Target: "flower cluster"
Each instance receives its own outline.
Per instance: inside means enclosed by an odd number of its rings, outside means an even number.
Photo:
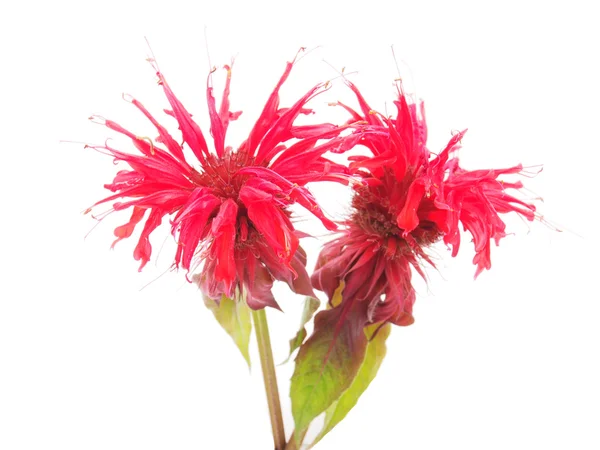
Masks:
[[[219,108],[212,90],[212,71],[208,77],[206,93],[212,140],[212,151],[199,126],[175,95],[155,63],[151,61],[171,108],[165,112],[177,121],[183,143],[179,143],[136,98],[125,96],[153,124],[159,136],[154,140],[134,134],[113,121],[96,116],[90,118],[131,139],[139,154],[127,153],[107,145],[94,147],[129,165],[130,169],[118,172],[113,182],[104,186],[114,193],[93,205],[112,202],[112,211],[132,210],[129,221],[115,229],[116,242],[131,236],[138,225],[144,223],[133,255],[142,269],[153,254],[149,236],[169,215],[171,231],[178,245],[173,264],[189,272],[200,270],[194,277],[207,297],[217,300],[223,295],[231,298],[236,290],[243,291],[250,308],[279,307],[271,292],[274,280],[286,281],[295,293],[314,296],[313,287],[324,292],[331,298],[343,282],[343,304],[338,307],[347,311],[359,304],[364,324],[377,323],[412,324],[415,293],[411,283],[412,270],[424,276],[422,262],[435,266],[425,250],[441,240],[457,255],[461,240],[460,225],[474,237],[476,274],[491,267],[490,252],[492,239],[497,243],[507,234],[501,215],[512,211],[531,221],[535,218],[535,207],[508,192],[520,190],[522,183],[502,180],[501,175],[522,173],[522,165],[499,170],[464,170],[455,154],[466,131],[456,132],[439,155],[427,149],[427,127],[422,103],[416,104],[404,92],[399,82],[395,119],[373,111],[354,84],[346,82],[359,103],[359,111],[338,102],[351,116],[342,126],[328,123],[296,126],[297,116],[313,113],[305,105],[328,88],[326,83],[314,86],[288,108],[279,107],[279,92],[295,64],[289,62],[249,135],[236,149],[226,144],[227,128],[242,112],[230,112],[231,67],[225,66],[226,80]],[[289,207],[297,203],[319,219],[328,230],[340,233],[322,249],[312,279],[306,274],[306,254],[298,242],[303,234],[294,228]],[[305,185],[323,180],[346,183],[355,180],[351,216],[339,226],[327,218]],[[371,155],[350,157],[348,166],[336,163],[323,156],[327,152],[343,153],[359,144],[367,148]]]
[[[460,167],[456,152],[466,131],[457,132],[438,155],[427,149],[427,131],[423,103],[415,104],[403,91],[402,84],[398,82],[397,114],[395,118],[386,117],[372,110],[354,84],[347,82],[360,104],[360,113],[341,103],[351,116],[350,122],[363,120],[380,132],[367,134],[361,144],[368,148],[372,155],[354,157],[349,167],[360,180],[354,190],[351,215],[339,237],[324,246],[311,281],[314,287],[325,292],[331,300],[340,283],[344,282],[343,303],[339,308],[350,309],[362,303],[364,324],[389,322],[399,325],[410,325],[413,321],[412,309],[416,294],[411,283],[411,267],[424,277],[422,261],[435,265],[426,252],[427,247],[441,240],[452,248],[452,256],[456,256],[461,243],[460,224],[472,235],[475,249],[476,276],[491,266],[490,253],[491,241],[499,242],[506,234],[501,214],[514,212],[531,221],[535,218],[535,206],[512,195],[508,191],[522,188],[522,182],[508,182],[498,178],[503,175],[522,173],[523,167],[519,165],[510,168],[468,171]]]

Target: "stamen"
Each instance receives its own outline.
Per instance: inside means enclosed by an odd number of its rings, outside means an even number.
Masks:
[[[543,224],[548,227],[554,231],[559,232],[567,231],[572,234],[573,234],[578,237],[583,239],[585,237],[565,227],[561,227],[558,223],[550,221],[543,216],[543,215],[537,212],[535,214],[534,212],[534,217],[538,220]]]
[[[97,221],[97,222],[88,232],[84,237],[85,241],[88,237],[103,220],[109,215],[115,211],[112,208],[96,216],[94,215],[91,216],[93,219]]]
[[[106,125],[106,119],[103,117],[102,116],[93,114],[87,119],[94,123],[102,125]]]
[[[210,69],[213,66],[211,62],[209,46],[208,41],[208,32],[207,34],[208,27],[206,24],[203,31],[205,43],[205,48],[207,57],[207,61]],[[209,72],[212,73],[213,71]]]
[[[543,171],[543,165],[538,165],[526,166],[518,173],[528,178],[533,178],[539,174]]]
[[[302,58],[299,59],[298,56],[302,53],[306,51],[306,47],[300,47],[293,60],[292,59],[292,64],[294,64]],[[319,48],[317,47],[316,47],[314,48]],[[303,56],[305,56],[304,54]]]
[[[146,58],[146,61],[150,63],[154,70],[155,70],[160,73],[160,70],[153,51],[147,37],[144,37],[145,40],[150,54],[151,55]]]
[[[398,73],[398,77],[395,81],[402,83],[401,73],[398,62],[393,45],[391,45],[391,51],[396,68]]]
[[[87,143],[82,141],[61,140],[57,141],[60,143],[69,143],[73,144],[84,145],[84,148],[86,148],[90,147],[90,144]]]
[[[135,101],[134,97],[129,94],[125,93],[122,93],[122,99],[129,103],[133,103],[134,99]]]
[[[157,281],[165,275],[166,275],[167,272],[172,271],[174,270],[173,265],[171,265],[161,273],[153,279],[140,288],[140,292],[150,285]]]
[[[141,140],[147,141],[149,143],[150,147],[150,152],[153,157],[155,154],[154,147],[152,139],[146,136],[136,136],[136,139]]]

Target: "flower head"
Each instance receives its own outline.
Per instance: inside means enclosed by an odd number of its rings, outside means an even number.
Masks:
[[[340,311],[361,307],[364,324],[392,322],[398,325],[410,325],[414,321],[412,313],[415,295],[411,282],[412,267],[424,278],[422,261],[435,265],[426,252],[427,248],[438,241],[442,241],[452,249],[452,256],[456,256],[461,242],[460,225],[472,235],[475,251],[476,276],[491,266],[490,252],[492,239],[497,243],[506,235],[502,214],[514,212],[530,221],[535,218],[535,207],[509,193],[523,188],[521,182],[507,182],[498,178],[503,175],[523,173],[523,167],[519,165],[510,168],[468,171],[460,167],[456,154],[466,130],[455,134],[437,156],[427,149],[427,128],[423,105],[414,103],[403,92],[402,85],[398,83],[397,115],[394,119],[373,112],[354,84],[348,83],[358,100],[360,113],[340,103],[352,116],[351,121],[368,121],[374,132],[365,135],[361,142],[373,155],[353,157],[349,168],[362,181],[355,186],[351,213],[340,236],[326,245],[320,255],[312,281],[314,288],[325,291],[331,300],[336,289],[343,282],[343,301]]]
[[[311,295],[312,289],[305,268],[306,256],[299,244],[299,234],[292,223],[288,207],[296,202],[314,215],[331,231],[337,226],[326,217],[305,185],[310,182],[323,180],[347,182],[348,169],[325,158],[323,154],[329,150],[344,151],[359,138],[350,133],[343,138],[340,134],[345,128],[326,123],[300,126],[293,125],[298,115],[312,113],[305,107],[307,102],[327,88],[325,84],[316,85],[287,109],[279,107],[279,90],[290,74],[294,63],[289,63],[246,140],[236,149],[226,145],[226,134],[230,122],[238,118],[241,112],[231,112],[229,100],[231,68],[226,66],[226,80],[220,105],[217,109],[209,74],[206,90],[211,134],[214,147],[212,152],[200,127],[175,95],[156,65],[152,62],[171,109],[164,111],[176,120],[183,140],[181,144],[161,125],[139,101],[129,96],[124,97],[144,114],[156,129],[158,136],[155,140],[134,134],[115,122],[94,115],[91,119],[129,138],[140,154],[125,153],[106,144],[96,148],[129,165],[129,169],[119,171],[111,184],[104,186],[114,193],[93,205],[111,202],[113,211],[132,210],[129,221],[115,229],[116,243],[131,236],[138,224],[143,223],[141,234],[134,251],[134,258],[140,262],[140,271],[150,259],[152,252],[150,236],[166,216],[170,216],[171,231],[178,244],[173,265],[189,271],[202,267],[197,279],[204,293],[214,299],[233,295],[236,288],[244,288],[248,304],[255,309],[277,305],[270,291],[274,279],[286,281],[296,293]],[[185,155],[189,150],[195,158],[194,163]]]

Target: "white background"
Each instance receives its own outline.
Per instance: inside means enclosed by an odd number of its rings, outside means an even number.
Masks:
[[[598,50],[600,35],[591,2],[357,2],[114,2],[22,2],[0,7],[1,252],[0,313],[0,449],[272,449],[258,360],[250,374],[229,338],[218,328],[194,287],[186,283],[182,273],[162,275],[173,257],[168,239],[154,237],[154,259],[140,275],[131,255],[135,241],[124,242],[109,252],[113,227],[125,221],[127,214],[108,219],[83,240],[95,221],[80,213],[105,194],[101,185],[111,181],[116,169],[108,158],[63,140],[101,143],[110,132],[86,120],[94,112],[136,129],[148,126],[120,96],[123,91],[134,95],[158,115],[166,104],[146,59],[146,35],[170,84],[207,131],[204,96],[207,62],[204,29],[206,25],[212,64],[221,65],[237,54],[231,108],[244,110],[241,120],[230,127],[229,145],[240,144],[284,67],[300,46],[320,47],[301,60],[282,92],[287,104],[319,80],[336,77],[334,68],[346,67],[374,107],[383,111],[393,101],[392,81],[397,75],[390,49],[393,43],[406,82],[427,103],[431,150],[442,148],[453,129],[469,128],[461,155],[468,168],[544,164],[544,171],[526,184],[546,201],[539,206],[546,218],[566,230],[560,234],[538,223],[531,226],[509,219],[514,234],[492,253],[493,269],[473,282],[472,247],[466,238],[459,258],[451,259],[442,245],[435,250],[439,272],[431,271],[428,289],[420,282],[413,327],[394,329],[379,376],[344,422],[319,445],[323,449],[596,449],[600,448],[599,324],[597,219],[600,105]],[[277,361],[282,361],[298,319],[300,301],[283,288],[276,290],[285,314],[269,311]],[[315,189],[330,213],[339,219],[347,209],[337,203],[348,191],[331,187]],[[340,84],[312,104],[322,116],[338,118],[326,102],[350,97]],[[287,393],[292,365],[279,368],[284,409],[289,410]],[[314,256],[319,242],[305,243]],[[289,413],[285,413],[289,433],[293,424]]]

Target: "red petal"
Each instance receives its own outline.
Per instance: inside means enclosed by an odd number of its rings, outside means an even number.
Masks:
[[[240,191],[240,198],[244,203],[248,211],[248,216],[257,230],[261,233],[268,243],[274,250],[278,257],[283,260],[286,264],[290,262],[291,258],[298,247],[299,241],[293,231],[293,227],[283,212],[280,207],[271,204],[268,194],[262,192],[252,188],[244,186]]]
[[[110,247],[112,248],[121,240],[127,238],[131,236],[137,224],[143,219],[146,209],[134,207],[131,217],[128,223],[127,223],[116,228],[115,227],[114,234],[117,238]]]
[[[234,251],[236,232],[236,226],[238,207],[236,203],[231,199],[227,199],[221,206],[217,215],[213,220],[211,229],[214,239],[211,247],[210,256],[215,262],[215,270],[214,275],[216,280],[224,282],[226,290],[230,291],[235,280],[236,276],[236,270],[234,256]]]
[[[397,223],[400,228],[404,230],[402,234],[406,235],[417,227],[419,223],[419,219],[417,213],[419,206],[425,192],[425,188],[422,180],[417,180],[412,183],[408,191],[405,205],[397,217]]]
[[[199,161],[204,164],[205,158],[209,153],[207,145],[204,137],[199,126],[193,121],[191,115],[177,98],[167,83],[163,75],[157,71],[158,76],[168,100],[173,110],[173,115],[176,119],[178,123],[183,136],[184,141],[188,144]]]
[[[134,250],[134,259],[141,262],[139,269],[140,272],[150,259],[152,248],[149,240],[149,236],[160,224],[163,216],[166,212],[159,209],[152,209],[151,213],[146,221],[137,245]]]

